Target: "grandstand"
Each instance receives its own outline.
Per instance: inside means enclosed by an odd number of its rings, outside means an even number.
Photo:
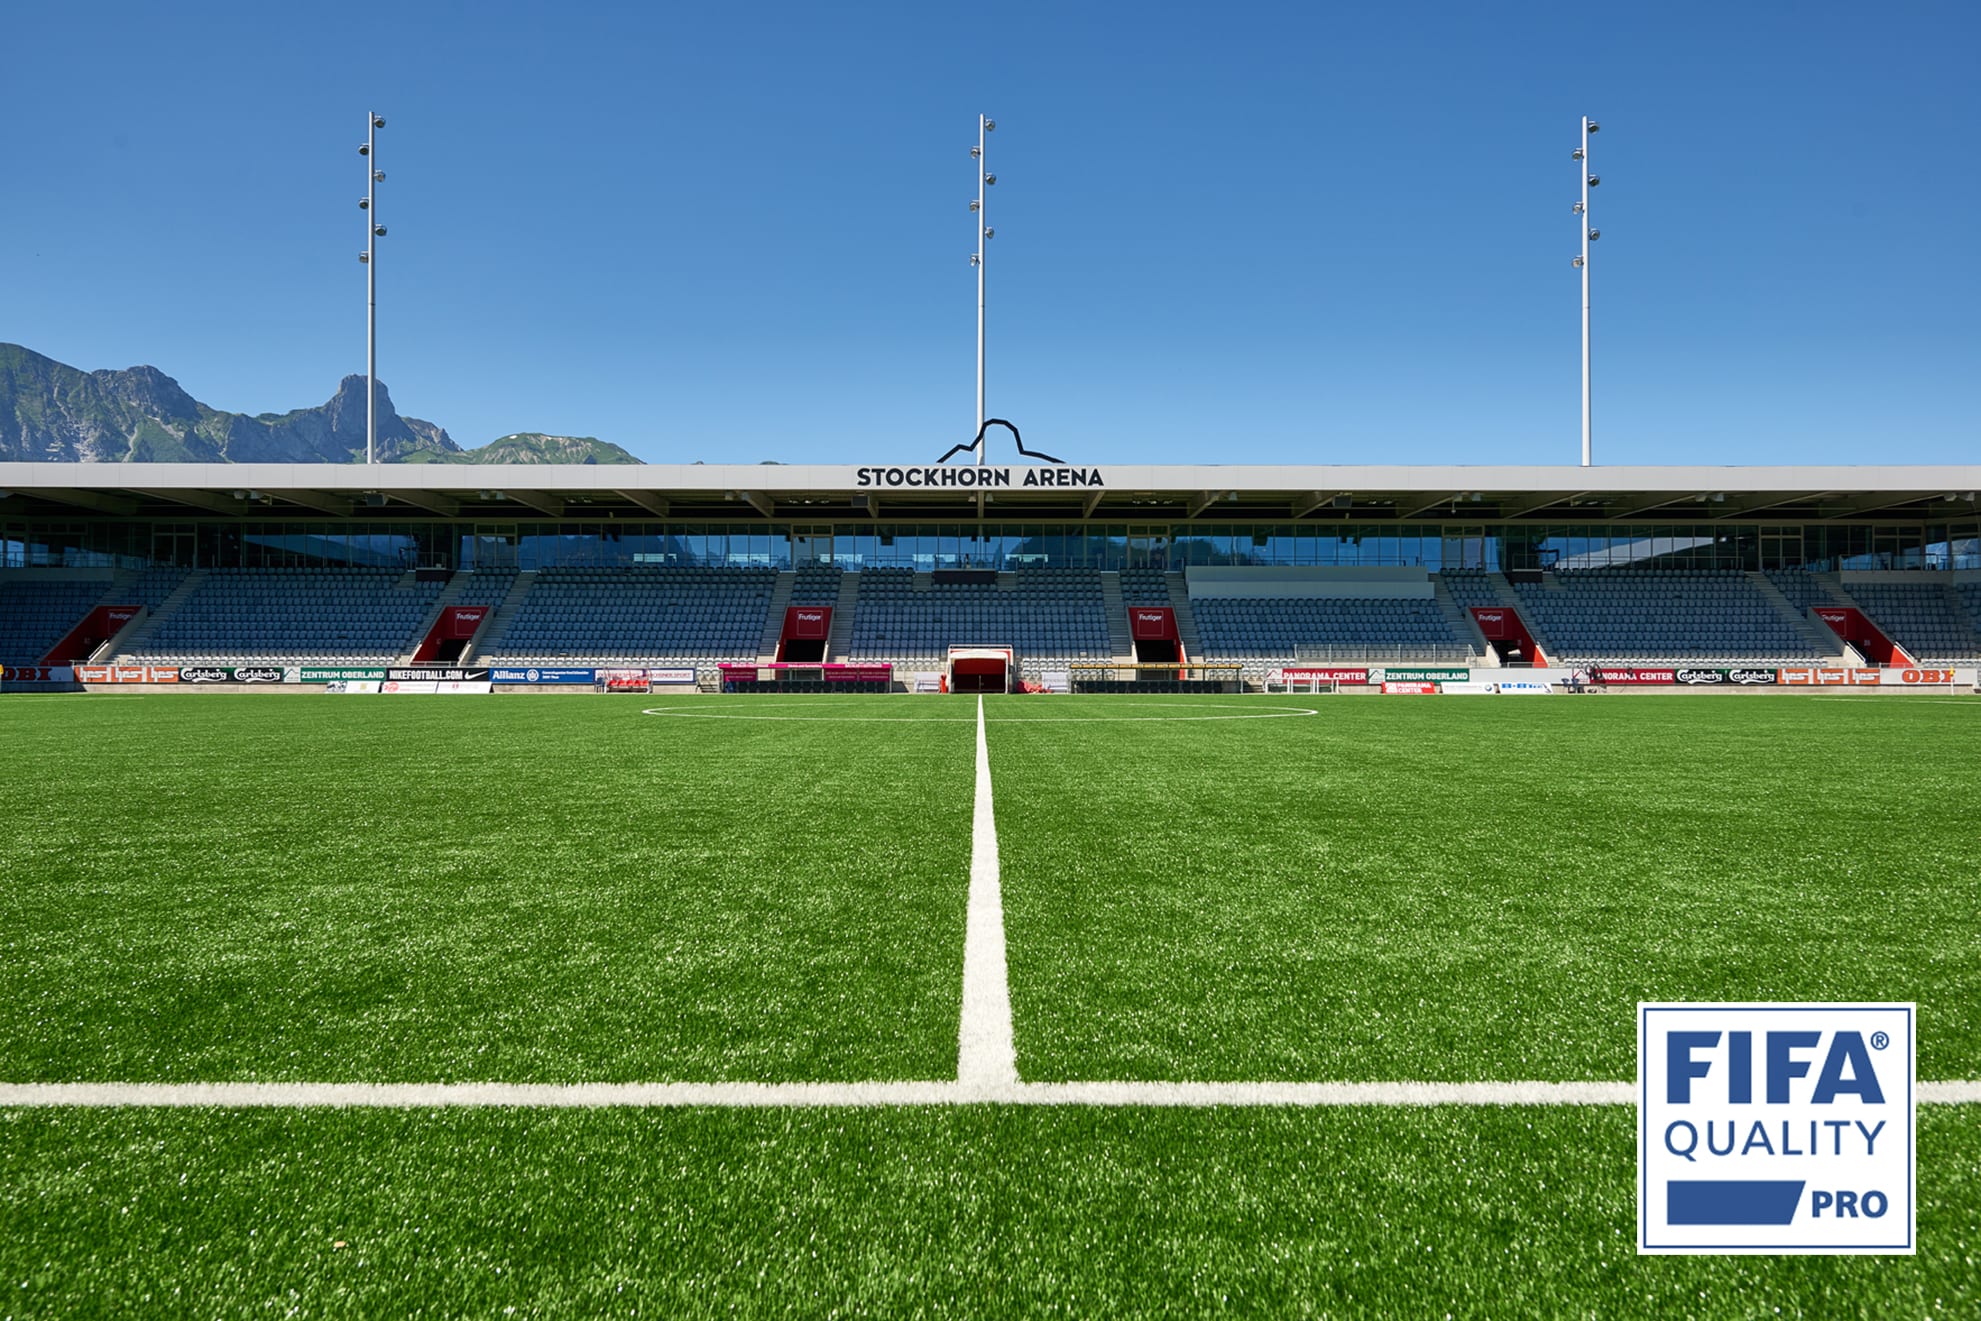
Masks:
[[[1549,654],[1562,663],[1720,662],[1745,665],[1806,663],[1826,656],[1824,644],[1788,602],[1774,600],[1747,574],[1724,570],[1632,568],[1552,572],[1515,587],[1524,613],[1555,646]]]
[[[1441,661],[1464,662],[1476,659],[1479,653],[1459,636],[1434,601],[1402,599],[1258,598],[1249,599],[1210,597],[1192,602],[1203,645],[1203,659],[1241,661],[1252,671],[1293,660]]]
[[[0,665],[30,665],[39,663],[98,602],[108,584],[96,579],[69,579],[38,577],[9,582],[0,575]]]
[[[1981,632],[1977,632],[1974,602],[1981,597],[1981,580],[1960,582],[1920,581],[1908,575],[1891,580],[1856,575],[1847,585],[1850,602],[1863,610],[1868,618],[1915,660],[1923,663],[1968,662],[1981,658]]]
[[[850,659],[889,662],[904,670],[934,669],[951,646],[1008,645],[1014,648],[1020,673],[1031,677],[1066,663],[1104,661],[1113,657],[1101,572],[1088,569],[1020,569],[1014,572],[956,571],[952,575],[924,574],[907,569],[872,568],[862,571],[850,640]]]
[[[1010,647],[1025,678],[1075,666],[1126,666],[1138,655],[1238,665],[1253,685],[1294,663],[1599,664],[1760,666],[1864,661],[1814,616],[1851,607],[1919,662],[1981,659],[1981,467],[1815,469],[1254,467],[1108,468],[946,468],[698,466],[625,469],[537,467],[524,476],[511,468],[137,465],[0,465],[0,649],[8,664],[39,663],[99,605],[143,608],[113,642],[90,639],[93,660],[206,666],[236,662],[391,664],[434,653],[437,621],[452,607],[447,657],[472,665],[693,666],[708,685],[720,664],[765,664],[780,656],[788,608],[829,611],[829,635],[792,654],[926,673],[954,646]],[[1129,616],[1140,608],[1167,631],[1152,647]]]
[[[497,663],[618,665],[650,661],[704,665],[755,660],[778,573],[773,569],[632,566],[609,568],[547,568],[536,572],[512,618],[493,629],[477,654]]]
[[[326,566],[305,568],[216,568],[202,571],[173,610],[160,612],[120,651],[121,658],[168,664],[206,665],[233,661],[387,663],[408,649],[419,626],[435,605],[443,584],[389,569]]]

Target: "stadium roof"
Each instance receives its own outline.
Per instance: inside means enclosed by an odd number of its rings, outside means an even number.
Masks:
[[[943,519],[1164,521],[1215,520],[1338,521],[1711,522],[1733,519],[1931,521],[1974,518],[1981,465],[1744,466],[1068,465],[975,465],[959,461],[944,465],[376,465],[109,463],[0,463],[0,518],[110,515],[134,518],[455,518],[496,521],[637,519],[822,521]]]

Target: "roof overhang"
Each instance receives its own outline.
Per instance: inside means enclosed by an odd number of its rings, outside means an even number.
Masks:
[[[1669,522],[1962,519],[1974,516],[1981,465],[1685,466],[1350,465],[527,465],[97,464],[0,462],[0,515],[37,517],[307,519],[456,519],[480,522],[650,520],[796,521],[1098,519],[1147,523],[1290,522],[1309,524],[1393,522]]]

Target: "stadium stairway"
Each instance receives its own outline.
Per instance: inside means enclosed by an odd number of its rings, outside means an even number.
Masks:
[[[1132,663],[1135,655],[1131,629],[1120,584],[1119,572],[1108,571],[1100,573],[1101,587],[1107,625],[1111,658],[1118,663]]]
[[[518,573],[510,590],[464,651],[462,659],[465,663],[485,652],[492,654],[497,650],[515,616],[536,582],[535,570],[527,570]]]
[[[197,569],[189,572],[174,591],[142,620],[137,628],[128,631],[113,640],[115,649],[111,654],[119,660],[127,659],[149,640],[160,625],[174,614],[204,583],[208,576],[206,571]]]
[[[1470,611],[1460,607],[1439,574],[1431,574],[1430,579],[1433,586],[1434,598],[1447,620],[1454,635],[1470,644],[1489,666],[1496,666],[1500,663],[1497,651],[1488,640]]]
[[[759,664],[774,663],[782,633],[786,609],[790,604],[797,576],[795,570],[780,571],[774,584],[765,619],[756,658]]]
[[[842,573],[826,652],[828,659],[845,659],[848,653],[859,592],[859,573]]]
[[[1847,583],[1839,574],[1835,580],[1844,603],[1855,607],[1893,642],[1921,664],[1967,663],[1981,658],[1981,627],[1963,594],[1962,585],[1974,581],[1968,573],[1956,578],[1942,572],[1899,570],[1886,573],[1853,573]]]
[[[1848,644],[1844,644],[1826,627],[1812,620],[1807,610],[1797,608],[1767,575],[1759,572],[1749,572],[1747,576],[1759,593],[1773,605],[1779,615],[1809,641],[1829,665],[1854,665],[1862,663],[1862,658]]]
[[[135,616],[113,635],[95,648],[86,659],[90,663],[100,663],[115,655],[126,636],[133,635],[138,628],[142,627],[148,616],[140,589],[140,573],[137,569],[118,569],[112,576],[106,590],[96,603],[95,607],[137,605],[141,608]]]
[[[420,622],[412,636],[395,659],[394,665],[411,665],[420,647],[448,608],[457,603],[468,575],[457,571],[450,579],[437,598],[433,606]]]
[[[1532,611],[1526,609],[1518,594],[1503,573],[1495,571],[1488,574],[1487,579],[1500,605],[1515,612],[1543,657],[1553,657],[1560,652],[1553,639],[1538,622]],[[1543,581],[1553,581],[1551,575]]]
[[[1183,646],[1186,660],[1194,660],[1202,655],[1201,636],[1190,604],[1186,576],[1180,571],[1170,571],[1165,576],[1177,628],[1178,636]]]

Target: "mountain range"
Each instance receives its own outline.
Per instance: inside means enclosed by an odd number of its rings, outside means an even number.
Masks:
[[[193,399],[170,377],[152,366],[85,372],[15,344],[0,343],[0,460],[106,462],[245,462],[362,463],[366,447],[365,377],[346,376],[330,400],[316,407],[253,415],[225,412]],[[479,448],[463,449],[438,424],[398,414],[382,381],[377,386],[377,457],[380,462],[634,464],[642,462],[621,447],[593,438],[514,432]]]

